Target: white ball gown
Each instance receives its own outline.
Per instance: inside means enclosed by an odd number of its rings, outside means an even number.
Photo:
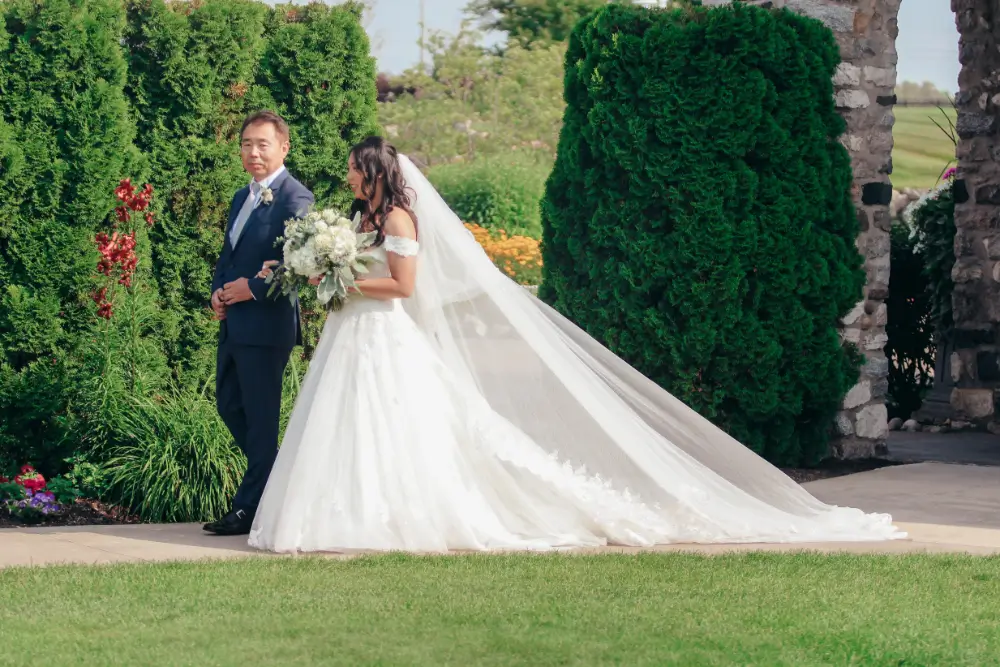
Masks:
[[[342,311],[329,316],[302,387],[249,536],[250,546],[276,552],[535,550],[612,545],[648,546],[672,543],[871,541],[904,538],[889,516],[822,504],[784,475],[613,355],[590,336],[501,275],[414,165],[404,157],[401,161],[406,182],[415,192],[421,241],[389,237],[376,252],[418,256],[417,289],[409,300],[379,301],[353,296]],[[384,262],[373,270],[375,277],[388,275]]]

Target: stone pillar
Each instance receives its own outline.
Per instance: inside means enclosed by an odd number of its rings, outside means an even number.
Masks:
[[[1000,248],[1000,142],[997,135],[1000,119],[1000,45],[997,32],[1000,28],[1000,0],[951,0],[960,36],[959,57],[962,66],[959,77],[957,130],[960,140],[957,148],[958,172],[955,184],[956,263],[953,268],[953,314],[955,322],[955,352],[951,355],[952,377],[956,384],[951,395],[952,408],[961,416],[984,425],[996,421],[997,398],[1000,393]]]
[[[837,421],[840,439],[834,443],[833,454],[847,459],[885,454],[887,429],[886,395],[888,390],[888,361],[883,351],[886,341],[887,298],[889,289],[891,216],[889,206],[892,198],[891,163],[894,93],[897,59],[895,45],[899,0],[855,0],[849,4],[832,0],[785,0],[783,5],[793,11],[819,19],[832,29],[840,47],[842,62],[834,78],[836,104],[848,124],[842,142],[850,153],[854,172],[853,191],[859,226],[858,248],[864,258],[867,282],[862,299],[843,321],[842,337],[858,347],[865,359],[859,382],[847,395]]]

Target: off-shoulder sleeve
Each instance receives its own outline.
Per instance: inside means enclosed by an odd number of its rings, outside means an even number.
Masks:
[[[391,236],[386,236],[383,245],[385,251],[394,253],[403,257],[409,257],[418,255],[419,243],[415,240],[403,237]]]

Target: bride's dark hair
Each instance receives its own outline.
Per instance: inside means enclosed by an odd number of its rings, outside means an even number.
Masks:
[[[384,240],[384,223],[387,213],[396,208],[404,210],[417,226],[417,219],[411,207],[415,196],[407,186],[403,178],[397,150],[394,146],[381,137],[371,136],[354,146],[350,153],[356,169],[363,177],[362,190],[366,199],[356,199],[351,208],[352,217],[357,211],[362,214],[363,228],[376,232],[375,245],[381,245]],[[376,194],[376,186],[381,178],[383,185],[382,196],[376,207],[372,205]]]

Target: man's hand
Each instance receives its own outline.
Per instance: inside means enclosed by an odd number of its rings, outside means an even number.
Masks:
[[[226,319],[226,306],[223,300],[223,289],[219,288],[212,294],[211,301],[211,306],[215,314],[215,319],[220,321]]]
[[[222,300],[225,305],[230,306],[237,303],[250,300],[254,298],[246,278],[241,278],[225,284],[223,288]]]
[[[255,277],[262,279],[267,279],[274,272],[274,268],[278,266],[280,262],[276,260],[270,260],[264,262],[261,269]]]

